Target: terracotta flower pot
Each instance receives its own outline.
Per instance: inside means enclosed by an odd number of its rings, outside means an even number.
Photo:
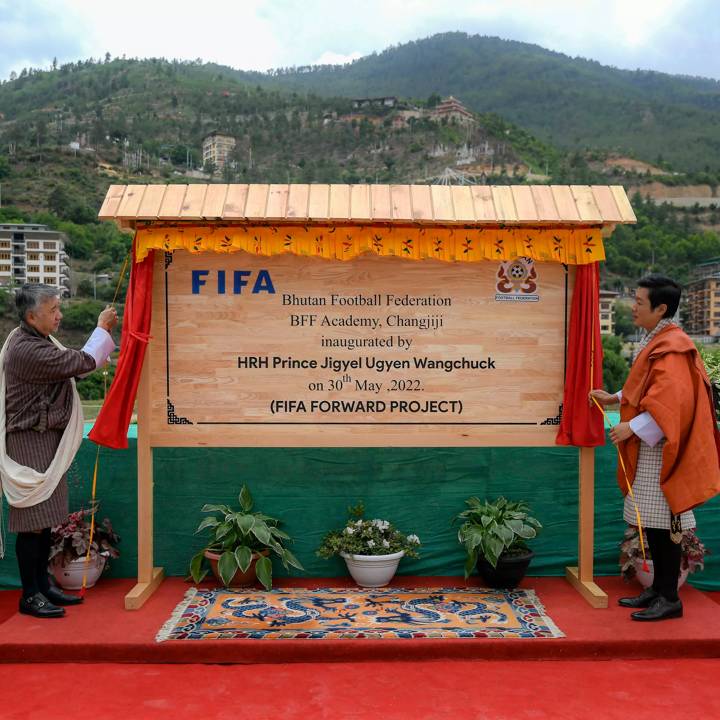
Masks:
[[[268,556],[270,552],[268,548],[258,552],[253,552],[251,563],[246,572],[242,572],[239,568],[235,573],[227,587],[236,588],[253,587],[257,583],[256,563],[260,556]],[[221,555],[206,549],[204,555],[209,561],[214,575],[220,584],[224,585],[223,581],[219,574],[218,565]]]

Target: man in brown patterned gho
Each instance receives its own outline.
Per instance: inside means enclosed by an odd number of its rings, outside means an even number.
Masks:
[[[82,411],[73,378],[86,374],[105,364],[115,345],[110,333],[117,323],[117,313],[109,306],[99,314],[97,326],[81,351],[63,348],[52,336],[58,329],[62,316],[58,289],[45,285],[23,285],[15,297],[20,326],[9,335],[0,354],[0,371],[5,388],[3,401],[0,406],[4,437],[0,439],[0,468],[4,493],[9,503],[9,530],[17,533],[16,552],[22,586],[19,612],[43,618],[62,617],[66,611],[60,606],[80,603],[82,598],[66,594],[50,584],[47,569],[51,540],[50,528],[64,521],[68,513],[68,491],[66,471],[82,439]]]

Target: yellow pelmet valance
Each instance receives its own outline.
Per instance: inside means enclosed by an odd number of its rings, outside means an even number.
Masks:
[[[230,253],[240,251],[266,256],[287,253],[337,260],[349,260],[368,252],[384,256],[395,256],[415,260],[432,258],[449,262],[507,261],[520,257],[529,257],[537,261],[579,265],[604,260],[605,256],[600,227],[556,228],[523,226],[515,227],[427,227],[388,225],[245,225],[151,225],[137,228],[135,237],[136,261],[142,261],[151,250],[169,251],[186,250],[192,253],[213,252]]]

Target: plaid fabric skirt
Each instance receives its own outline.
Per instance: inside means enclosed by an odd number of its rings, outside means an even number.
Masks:
[[[8,530],[12,532],[29,532],[57,525],[64,521],[69,512],[67,479],[64,475],[50,498],[33,506],[22,508],[9,507]],[[63,430],[48,430],[42,433],[31,430],[11,432],[6,435],[6,445],[8,456],[17,462],[41,472],[48,468],[54,457],[63,434]]]
[[[671,514],[670,508],[660,486],[660,476],[662,464],[662,455],[665,439],[663,439],[653,448],[641,440],[636,474],[632,487],[634,497],[639,510],[643,527],[669,530]],[[623,518],[628,524],[637,525],[635,509],[629,493],[625,498]],[[686,511],[680,515],[682,530],[688,530],[696,527],[695,517],[692,511]]]

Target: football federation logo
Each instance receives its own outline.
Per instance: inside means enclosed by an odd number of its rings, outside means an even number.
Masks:
[[[540,297],[537,292],[538,286],[538,278],[535,263],[530,257],[520,257],[512,261],[500,263],[496,276],[496,290],[495,301],[539,302]]]

